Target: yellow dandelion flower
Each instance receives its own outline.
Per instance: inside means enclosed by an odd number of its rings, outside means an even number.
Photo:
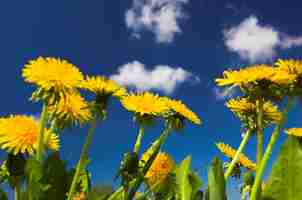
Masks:
[[[256,104],[252,102],[251,102],[246,98],[241,98],[239,99],[233,99],[229,100],[226,104],[226,106],[240,118],[242,116],[249,116],[256,115]],[[269,101],[265,101],[263,105],[263,109],[264,117],[265,120],[271,122],[277,122],[281,120],[282,116],[281,112],[278,109],[273,103]]]
[[[21,153],[26,153],[33,154],[37,147],[37,143],[38,143],[37,139],[39,131],[39,123],[31,117],[23,115],[12,115],[9,117],[0,119],[0,148],[5,149],[9,152],[14,154]],[[45,141],[44,141],[47,145],[47,147],[53,150],[59,150],[59,140],[57,136],[53,133],[46,129],[45,134]]]
[[[277,66],[275,75],[272,77],[272,81],[281,84],[288,84],[294,82],[302,73],[302,61],[298,60],[284,60],[280,59],[274,64]]]
[[[148,182],[149,185],[153,185],[159,182],[160,182],[164,181],[173,170],[175,166],[175,162],[174,161],[168,154],[161,152],[159,152],[148,171],[145,176],[147,178]],[[147,152],[142,155],[142,160],[145,162],[147,162],[150,157],[151,156],[149,152]]]
[[[128,94],[127,93],[127,92],[125,88],[124,88],[114,81],[102,76],[93,76],[91,77],[87,76],[85,80],[81,83],[80,87],[98,95],[103,96],[114,96],[120,98]]]
[[[216,145],[219,150],[227,157],[231,159],[233,159],[235,156],[236,152],[237,151],[228,145],[223,143],[217,143]],[[249,158],[245,156],[245,155],[241,153],[237,163],[248,169],[252,170],[256,170],[256,164],[250,160],[249,159]]]
[[[288,128],[290,129],[286,129],[285,132],[289,135],[295,136],[298,137],[302,137],[302,128]]]
[[[180,101],[170,99],[166,97],[163,98],[163,99],[167,104],[171,110],[179,115],[195,124],[201,124],[201,121],[199,117],[184,104]]]
[[[75,125],[79,123],[82,124],[90,120],[92,116],[91,117],[91,112],[90,112],[88,103],[85,100],[78,92],[73,92],[64,99],[61,99],[58,103],[54,105],[49,107],[49,112],[59,122],[63,125],[64,124],[71,125]]]
[[[162,114],[168,110],[169,109],[167,105],[162,99],[162,98],[157,95],[147,92],[143,92],[145,93],[131,94],[130,94],[122,98],[121,102],[124,107],[129,111],[133,112],[141,116],[145,115],[149,115],[158,116]]]
[[[56,99],[64,97],[68,93],[78,86],[81,81],[83,80],[83,76],[79,69],[72,64],[65,60],[49,57],[44,58],[40,57],[35,60],[31,60],[28,64],[26,64],[22,71],[22,74],[26,82],[37,85],[39,93],[33,98],[44,99],[50,99],[53,101]]]
[[[239,86],[245,85],[259,81],[264,80],[270,80],[270,78],[274,75],[275,71],[273,67],[266,65],[256,65],[237,70],[233,70],[225,71],[223,74],[223,78],[219,78],[215,79],[215,82],[220,86],[224,86],[228,85]]]

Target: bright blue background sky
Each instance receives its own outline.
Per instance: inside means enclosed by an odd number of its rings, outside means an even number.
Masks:
[[[161,44],[154,40],[154,35],[148,31],[141,32],[140,39],[132,38],[131,31],[125,24],[125,12],[132,6],[132,1],[128,0],[118,1],[82,1],[78,0],[70,1],[17,1],[13,0],[0,2],[0,26],[1,77],[2,95],[0,109],[0,115],[7,115],[12,113],[38,114],[42,105],[30,103],[28,99],[33,89],[24,83],[21,74],[22,67],[28,60],[41,56],[53,56],[67,59],[79,67],[84,73],[93,74],[109,75],[116,73],[118,66],[137,60],[143,63],[151,70],[153,66],[160,64],[172,66],[180,66],[201,79],[200,83],[196,84],[185,83],[177,88],[172,96],[182,100],[200,116],[204,122],[203,127],[189,126],[180,134],[174,134],[169,138],[164,150],[170,153],[178,162],[188,154],[193,155],[193,168],[200,170],[205,181],[205,173],[211,158],[215,155],[221,156],[214,146],[214,142],[223,141],[237,147],[240,140],[240,122],[224,107],[224,100],[218,100],[213,91],[215,87],[213,79],[221,75],[224,69],[235,66],[244,66],[249,63],[236,54],[229,51],[224,42],[223,30],[229,27],[236,26],[251,15],[257,16],[260,24],[268,25],[283,33],[294,36],[302,35],[301,20],[301,12],[302,2],[298,0],[286,1],[277,0],[257,1],[192,0],[184,5],[183,9],[188,17],[178,23],[183,33],[177,35],[171,43]],[[132,122],[131,114],[123,110],[118,102],[113,102],[109,109],[108,121],[98,126],[91,152],[92,161],[90,166],[93,176],[93,182],[111,183],[121,158],[122,153],[132,149],[138,126]],[[62,137],[62,155],[72,165],[78,158],[86,132],[86,128],[69,131]],[[276,50],[277,57],[288,58],[301,58],[301,47]],[[144,142],[144,148],[159,134],[160,128],[151,128],[146,131]],[[300,105],[290,116],[290,125],[300,126]],[[247,153],[251,158],[255,158],[253,151],[255,144],[252,140],[248,146]]]

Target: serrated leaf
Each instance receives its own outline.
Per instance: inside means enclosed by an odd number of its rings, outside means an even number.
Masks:
[[[208,173],[208,199],[211,200],[226,200],[225,183],[223,167],[221,162],[218,158],[214,158],[214,159]]]
[[[302,200],[302,192],[301,188],[302,182],[302,150],[300,142],[297,138],[293,136],[289,136],[283,145],[277,160],[274,164],[272,170],[271,174],[266,184],[265,189],[263,193],[263,200]]]
[[[189,156],[185,158],[177,168],[176,171],[176,181],[178,189],[178,199],[183,200],[190,200],[191,198],[192,193],[192,189],[189,178],[190,169],[191,161],[192,160],[191,156]]]

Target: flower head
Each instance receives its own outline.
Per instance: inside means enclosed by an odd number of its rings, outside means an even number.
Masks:
[[[186,119],[190,121],[195,124],[201,124],[201,121],[199,117],[184,104],[181,101],[173,100],[169,98],[166,97],[162,99],[167,103],[167,104],[170,109],[175,113],[182,118]]]
[[[237,151],[228,145],[223,143],[217,143],[216,145],[219,150],[227,157],[231,159],[233,159],[235,156],[236,152]],[[250,170],[256,170],[256,164],[254,163],[250,160],[243,154],[241,153],[239,158],[237,162],[237,163],[246,168]]]
[[[145,93],[130,94],[124,97],[123,97],[121,101],[123,106],[129,111],[133,112],[138,115],[141,116],[147,115],[154,116],[159,116],[161,115],[169,109],[167,105],[163,99],[157,95],[147,92],[143,92]]]
[[[57,123],[59,123],[59,127],[64,127],[65,125],[70,126],[80,124],[82,124],[89,121],[92,117],[90,112],[88,103],[85,100],[78,92],[74,92],[70,94],[64,99],[61,99],[58,103],[54,105],[49,107],[49,113],[51,113],[52,118],[56,118]]]
[[[272,81],[279,84],[288,84],[292,83],[297,80],[298,77],[301,76],[302,72],[302,61],[298,60],[284,60],[280,59],[274,64],[277,66],[275,75],[272,77]]]
[[[160,152],[156,157],[148,171],[145,176],[147,178],[148,182],[149,185],[153,185],[159,182],[160,182],[164,181],[173,170],[175,166],[175,162],[174,161],[168,154]],[[142,160],[145,162],[147,162],[151,155],[147,152],[142,155]]]
[[[50,104],[61,98],[65,97],[65,95],[71,92],[75,88],[76,88],[83,79],[83,76],[79,69],[72,64],[65,60],[48,57],[45,58],[41,57],[37,58],[37,59],[29,61],[22,70],[22,74],[26,82],[33,84],[35,84],[38,88],[32,97],[35,101],[40,99],[49,101]]]
[[[241,86],[253,83],[256,83],[257,81],[266,80],[270,80],[272,76],[273,76],[275,72],[273,67],[266,65],[255,65],[249,67],[238,70],[233,70],[225,71],[223,74],[223,78],[219,78],[215,80],[218,85],[221,86],[231,85],[234,86]]]
[[[257,113],[256,105],[255,103],[250,101],[246,98],[240,98],[238,99],[232,99],[227,102],[226,105],[234,114],[242,120],[249,118],[252,118],[255,123],[256,119]],[[278,109],[272,102],[268,101],[265,101],[263,105],[264,122],[269,123],[273,123],[278,122],[281,120],[282,116],[281,112]]]
[[[37,139],[39,131],[39,122],[36,121],[31,117],[23,115],[12,115],[9,117],[0,119],[0,148],[5,149],[9,152],[14,154],[21,153],[26,153],[33,154],[37,147],[38,143]],[[49,130],[45,130],[45,143],[48,148],[54,150],[59,150],[59,140],[57,136],[53,132],[52,134]]]
[[[290,129],[286,129],[285,132],[289,135],[295,136],[298,137],[302,137],[302,128],[288,128]]]
[[[126,95],[127,93],[126,89],[124,88],[114,81],[105,77],[101,76],[93,76],[91,77],[87,76],[85,80],[81,83],[80,87],[94,93],[99,96],[114,96],[120,98]]]

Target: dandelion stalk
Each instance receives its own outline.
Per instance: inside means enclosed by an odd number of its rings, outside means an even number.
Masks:
[[[288,102],[282,114],[282,118],[281,120],[276,126],[272,134],[268,145],[266,149],[262,160],[261,161],[256,174],[255,181],[252,188],[250,200],[256,200],[258,189],[260,187],[261,179],[268,161],[272,152],[274,146],[277,140],[279,135],[280,135],[281,129],[283,126],[287,118],[287,113],[288,115],[289,110],[292,106],[293,102],[293,98],[291,97],[289,97]]]
[[[43,158],[44,144],[44,134],[47,118],[47,107],[46,103],[44,103],[42,109],[41,115],[40,118],[40,126],[37,140],[38,142],[36,157],[36,160],[40,162],[42,162]],[[28,198],[29,200],[33,200],[32,192],[32,188],[33,184],[32,185],[33,177],[33,172],[30,172],[29,176],[28,185]]]
[[[256,101],[257,120],[257,134],[256,132],[257,138],[257,157],[256,155],[257,166],[259,165],[262,159],[263,155],[263,142],[264,144],[263,137],[263,103],[263,99],[261,98]]]
[[[47,106],[44,102],[40,118],[40,127],[38,137],[38,144],[36,157],[38,161],[42,161],[43,159],[44,143],[44,133],[46,124],[47,116]]]
[[[160,136],[152,145],[147,151],[151,150],[152,152],[153,150],[154,154],[150,156],[150,158],[145,165],[143,169],[143,174],[146,174],[149,169],[150,168],[152,163],[156,157],[156,155],[162,145],[165,141],[168,136],[172,130],[173,129],[169,126],[165,128],[165,129]],[[131,191],[129,193],[128,198],[131,199],[135,194],[139,187],[143,181],[143,177],[139,177],[134,180],[130,182]],[[122,194],[124,190],[123,187],[119,187],[113,194],[112,193],[108,199],[109,200],[114,200],[120,197]]]
[[[76,169],[72,182],[71,186],[69,191],[67,200],[71,200],[74,192],[75,192],[76,187],[78,180],[79,177],[82,170],[83,166],[87,160],[88,154],[89,149],[92,142],[96,126],[96,119],[93,119],[91,123],[91,126],[88,131],[87,135],[86,140],[83,146],[81,155],[77,165]]]
[[[14,189],[14,196],[15,200],[21,200],[21,190],[20,183],[18,180],[18,184],[17,182]]]
[[[172,130],[172,128],[170,124],[169,123],[163,132],[160,136],[152,145],[147,151],[151,150],[152,154],[144,166],[142,172],[144,176],[148,171],[156,157],[162,145],[166,140],[166,139]],[[144,177],[138,177],[135,181],[129,193],[128,199],[133,199],[137,191],[144,180]]]
[[[139,149],[141,145],[141,143],[144,133],[144,125],[141,125],[140,128],[139,132],[137,136],[136,142],[134,146],[134,152],[137,153],[138,153]]]
[[[240,145],[236,152],[236,153],[229,166],[228,167],[228,168],[225,173],[225,180],[227,180],[230,175],[231,175],[236,163],[237,163],[238,160],[248,141],[251,135],[252,132],[249,128],[245,134],[243,139],[242,140]]]

